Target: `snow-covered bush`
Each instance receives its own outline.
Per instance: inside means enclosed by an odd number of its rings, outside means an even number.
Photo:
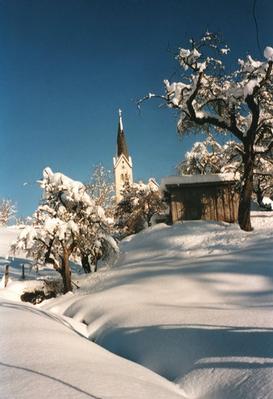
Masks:
[[[54,298],[56,297],[56,293],[54,291],[50,291],[46,292],[43,290],[39,289],[35,289],[31,291],[26,291],[22,294],[20,298],[22,302],[29,302],[35,305],[36,304],[38,304],[48,299]]]
[[[0,200],[0,226],[7,225],[11,218],[15,216],[17,210],[15,205],[11,200],[7,199],[4,199]]]
[[[241,144],[243,149],[242,158],[243,168],[238,220],[241,228],[248,231],[252,229],[250,218],[250,206],[253,189],[253,174],[255,166],[255,159],[260,155],[272,155],[273,141],[273,76],[272,72],[273,60],[273,48],[267,46],[264,52],[265,59],[261,61],[255,60],[249,55],[244,60],[238,59],[239,67],[231,73],[225,73],[223,59],[230,51],[228,47],[224,45],[215,34],[208,32],[198,41],[190,40],[189,48],[180,48],[177,59],[183,71],[181,82],[174,82],[164,81],[165,95],[157,96],[151,93],[141,100],[150,99],[154,97],[159,97],[165,101],[168,107],[179,110],[178,130],[181,135],[192,132],[205,131],[213,134],[217,132],[221,134],[231,133]]]
[[[94,202],[87,193],[85,187],[81,182],[75,181],[66,176],[61,173],[53,173],[49,167],[43,170],[43,179],[39,182],[43,192],[42,204],[38,208],[34,215],[33,224],[24,228],[19,234],[17,241],[13,246],[13,251],[22,250],[26,251],[27,255],[33,257],[38,263],[45,264],[51,264],[62,276],[64,287],[64,292],[72,290],[71,273],[69,264],[69,260],[73,257],[81,259],[84,270],[87,272],[91,272],[91,264],[94,264],[96,269],[98,259],[106,255],[107,252],[116,252],[118,249],[114,241],[109,235],[108,219],[105,217],[104,210]]]
[[[116,226],[120,235],[124,236],[137,233],[147,227],[151,225],[152,217],[157,214],[160,214],[165,211],[166,205],[163,201],[159,190],[150,181],[148,184],[140,183],[134,183],[131,185],[126,182],[121,193],[123,198],[116,206],[115,215]]]

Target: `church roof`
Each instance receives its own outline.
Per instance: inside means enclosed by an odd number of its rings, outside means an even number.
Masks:
[[[119,122],[118,126],[117,143],[117,157],[119,157],[123,154],[129,161],[129,154],[124,131],[123,127],[122,114],[121,110],[119,110]]]

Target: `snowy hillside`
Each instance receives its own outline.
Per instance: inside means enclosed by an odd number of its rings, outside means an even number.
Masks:
[[[243,232],[235,225],[201,221],[187,222],[173,226],[158,225],[123,241],[119,261],[113,269],[100,271],[97,275],[79,276],[77,281],[81,288],[74,293],[44,302],[38,307],[24,305],[2,299],[0,305],[1,319],[6,321],[1,324],[1,359],[0,396],[6,398],[58,397],[141,398],[260,399],[273,397],[273,213],[256,212],[253,217],[254,233]],[[1,256],[6,256],[7,244],[10,239],[5,231],[0,230]],[[0,290],[1,298],[10,291],[8,287]]]

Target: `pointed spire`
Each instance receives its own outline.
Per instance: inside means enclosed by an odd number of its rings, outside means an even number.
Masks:
[[[119,109],[119,126],[121,131],[123,131],[123,126],[122,115],[122,111],[123,110]]]
[[[119,123],[118,127],[117,144],[117,157],[121,156],[123,154],[129,161],[129,154],[125,138],[125,133],[124,135],[122,116],[122,112],[119,108]]]

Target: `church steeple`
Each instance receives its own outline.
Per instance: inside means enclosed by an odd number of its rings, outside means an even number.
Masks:
[[[121,110],[119,110],[119,118],[117,140],[117,156],[113,159],[114,165],[115,184],[116,192],[116,202],[118,203],[122,198],[122,191],[125,183],[133,184],[132,160],[129,154],[124,132],[122,116]]]
[[[123,154],[129,161],[129,154],[127,145],[124,132],[123,125],[122,116],[122,112],[119,108],[119,122],[118,126],[117,143],[117,157],[119,157]]]

